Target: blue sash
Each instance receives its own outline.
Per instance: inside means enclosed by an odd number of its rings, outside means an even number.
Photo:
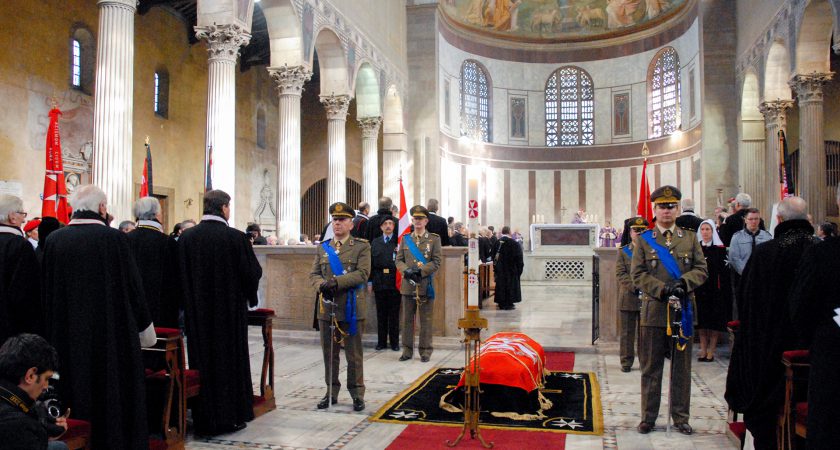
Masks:
[[[668,272],[675,280],[679,280],[682,274],[677,262],[668,249],[657,243],[651,230],[646,230],[641,236],[652,248],[659,257],[661,262]],[[680,343],[684,345],[688,338],[693,335],[693,313],[692,306],[690,301],[682,301],[687,299],[680,299],[682,304],[681,324]]]
[[[407,247],[417,261],[420,261],[424,266],[428,262],[421,251],[419,249],[410,234],[403,239]],[[435,293],[433,285],[433,275],[431,275],[427,287],[427,291],[426,295],[428,299],[433,300],[435,299]]]
[[[633,253],[628,244],[627,246],[623,247],[622,250],[628,257],[632,259],[633,255]]]
[[[345,310],[345,320],[349,325],[348,334],[352,336],[357,334],[356,290],[360,286],[355,286],[347,292],[347,300]],[[330,239],[322,243],[323,248],[327,254],[331,270],[336,277],[347,273],[342,264],[337,253],[330,245]]]

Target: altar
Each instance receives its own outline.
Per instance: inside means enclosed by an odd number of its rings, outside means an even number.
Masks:
[[[601,227],[597,224],[531,224],[529,234],[529,251],[524,254],[524,263],[523,281],[533,281],[548,282],[560,284],[590,284],[592,281],[594,249],[598,247],[598,234]]]

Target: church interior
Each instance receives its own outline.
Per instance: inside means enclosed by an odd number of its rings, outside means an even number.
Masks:
[[[376,350],[377,319],[375,301],[369,297],[363,337],[367,408],[357,412],[345,391],[327,411],[314,408],[324,391],[318,332],[312,331],[312,289],[306,280],[332,203],[369,204],[372,217],[382,196],[413,206],[439,199],[438,215],[474,227],[510,227],[523,248],[522,301],[514,311],[495,308],[489,286],[481,314],[490,321],[482,337],[502,332],[525,333],[552,354],[572,355],[553,370],[592,374],[590,429],[576,430],[574,420],[508,436],[505,427],[488,426],[481,432],[499,448],[608,449],[740,449],[725,396],[732,333],[722,332],[714,361],[694,363],[691,372],[691,435],[665,433],[669,379],[667,361],[658,423],[654,434],[638,434],[641,374],[638,362],[626,373],[619,359],[618,241],[626,219],[636,216],[644,179],[650,192],[667,184],[694,202],[696,216],[714,219],[744,192],[769,225],[785,189],[807,201],[813,224],[840,223],[836,193],[840,175],[840,83],[834,75],[840,62],[840,47],[832,38],[840,28],[839,0],[10,0],[0,3],[0,104],[0,193],[20,197],[30,218],[41,215],[49,112],[58,107],[63,174],[69,196],[82,185],[94,184],[106,192],[114,224],[133,219],[132,206],[147,181],[144,166],[153,160],[153,191],[161,206],[161,224],[166,233],[187,219],[201,220],[205,191],[219,188],[231,196],[229,226],[242,230],[255,223],[272,245],[253,246],[263,271],[259,287],[259,308],[274,311],[268,327],[249,327],[250,365],[255,390],[264,389],[269,358],[273,407],[238,432],[210,437],[195,435],[184,421],[171,448],[357,449],[441,448],[461,430],[453,424],[416,425],[379,419],[396,398],[435,368],[464,368],[464,346],[459,325],[467,300],[463,273],[466,248],[443,247],[433,314],[435,351],[430,362],[400,361],[391,349]],[[551,230],[572,230],[557,250]],[[469,434],[459,446],[478,449]],[[612,238],[604,245],[601,229],[611,229]],[[340,379],[348,370],[342,355]]]

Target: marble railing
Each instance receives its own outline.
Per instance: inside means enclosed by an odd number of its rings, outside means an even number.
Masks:
[[[259,290],[260,306],[273,309],[276,315],[273,326],[278,329],[291,330],[312,330],[313,316],[315,305],[315,290],[309,285],[309,275],[316,253],[316,245],[300,245],[298,246],[255,246],[254,250],[263,269],[263,274]],[[460,333],[457,327],[457,320],[462,317],[465,303],[463,284],[463,259],[467,249],[459,247],[443,247],[443,264],[435,276],[435,289],[437,296],[434,307],[434,336],[456,336]],[[376,333],[376,312],[374,295],[370,290],[366,296],[367,316],[365,322],[365,333]]]

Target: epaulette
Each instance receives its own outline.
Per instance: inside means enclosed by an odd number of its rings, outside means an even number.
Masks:
[[[439,238],[440,238],[440,235],[436,234],[438,233],[431,232],[427,232],[431,235],[436,236]]]
[[[366,239],[357,237],[353,237],[354,240],[356,241],[360,241],[365,243],[369,243],[370,242]]]

